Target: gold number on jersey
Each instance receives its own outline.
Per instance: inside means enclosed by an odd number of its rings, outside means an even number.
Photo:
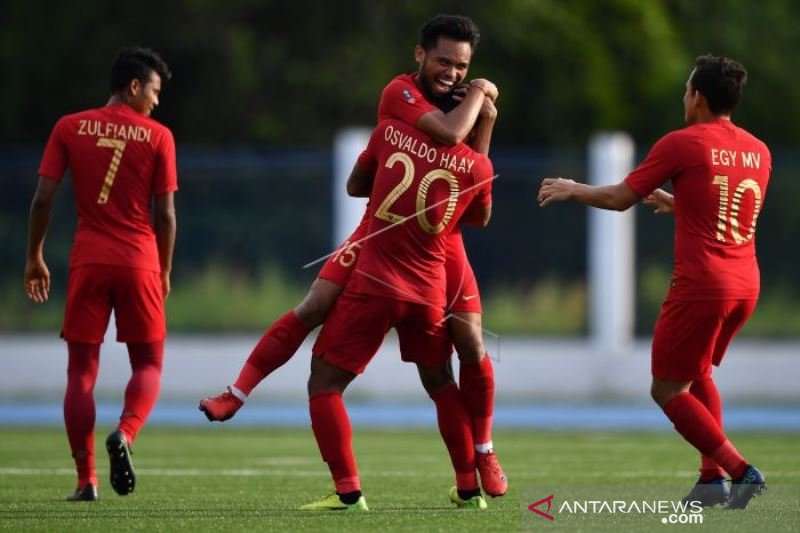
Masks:
[[[414,176],[414,168],[412,160],[407,154],[400,152],[394,152],[388,159],[384,165],[388,168],[393,168],[398,161],[404,166],[404,175],[402,179],[386,197],[376,211],[375,216],[380,219],[393,223],[401,222],[405,217],[390,212],[389,209],[406,190],[411,186]]]
[[[419,187],[416,200],[417,218],[421,227],[426,233],[434,235],[439,233],[443,230],[454,214],[458,198],[459,188],[458,180],[448,171],[441,169],[435,169],[424,176]],[[427,193],[431,184],[438,179],[443,179],[447,181],[450,191],[444,216],[438,224],[432,225],[429,221],[425,212]]]
[[[348,239],[339,249],[333,259],[334,262],[339,262],[341,266],[348,268],[353,265],[353,264],[357,258],[357,250],[362,246],[357,242],[351,243]]]
[[[746,179],[739,183],[734,192],[731,204],[730,215],[728,215],[729,189],[728,175],[716,175],[713,180],[713,184],[719,186],[720,194],[716,237],[717,241],[725,242],[728,223],[730,221],[731,234],[735,243],[740,244],[751,240],[755,233],[757,219],[761,208],[762,200],[762,192],[757,181],[753,179]],[[739,214],[742,198],[747,191],[752,191],[754,196],[754,207],[752,220],[746,236],[741,236]]]
[[[459,193],[459,185],[457,179],[448,171],[441,169],[434,169],[424,176],[418,188],[416,198],[417,219],[420,226],[426,233],[434,235],[442,232],[453,216],[456,207]],[[406,153],[396,152],[389,157],[385,165],[388,168],[393,168],[398,161],[404,166],[404,175],[402,179],[386,197],[375,212],[377,218],[393,223],[399,223],[408,218],[389,211],[391,207],[398,199],[413,183],[415,169],[412,159]],[[446,180],[450,188],[450,192],[445,213],[441,221],[435,225],[430,223],[425,212],[427,196],[430,185],[438,179]]]
[[[102,137],[98,139],[97,146],[102,147],[113,148],[114,150],[97,202],[99,204],[106,204],[119,167],[122,156],[126,146],[126,140],[106,138]]]

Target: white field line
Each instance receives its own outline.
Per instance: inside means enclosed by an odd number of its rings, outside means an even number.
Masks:
[[[313,470],[283,469],[184,469],[136,468],[136,475],[172,477],[306,477],[326,477],[330,474],[323,468]],[[71,468],[19,468],[7,467],[0,469],[0,476],[28,476],[75,475],[75,470]],[[378,470],[362,469],[362,475],[367,475],[371,477],[419,477],[440,476],[442,472],[432,472],[428,470]]]

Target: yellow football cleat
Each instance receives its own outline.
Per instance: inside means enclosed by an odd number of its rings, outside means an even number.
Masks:
[[[450,491],[449,496],[451,501],[459,508],[471,509],[486,510],[488,507],[486,501],[483,496],[479,494],[463,501],[459,496],[458,491],[456,486],[453,486]]]
[[[299,510],[316,511],[367,511],[369,510],[365,499],[363,495],[353,504],[347,504],[342,502],[337,494],[335,492],[315,502],[301,506]]]

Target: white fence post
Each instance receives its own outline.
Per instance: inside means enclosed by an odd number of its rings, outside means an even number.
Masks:
[[[635,269],[634,214],[633,210],[621,213],[598,209],[590,209],[588,219],[588,253],[590,276],[590,333],[592,342],[598,351],[606,355],[614,355],[626,352],[630,349],[633,341],[635,289]],[[610,185],[618,183],[632,170],[635,150],[633,141],[629,135],[619,132],[604,132],[592,136],[589,145],[589,182],[593,185]]]
[[[333,248],[338,247],[351,234],[358,224],[364,212],[366,204],[366,199],[349,197],[346,191],[346,183],[352,169],[359,155],[367,146],[371,130],[364,128],[354,128],[341,129],[336,135],[334,141],[333,168],[334,173],[332,194],[333,200]]]

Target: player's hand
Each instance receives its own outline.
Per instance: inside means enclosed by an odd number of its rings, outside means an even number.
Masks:
[[[537,199],[540,207],[545,207],[553,202],[560,201],[565,201],[571,199],[573,194],[573,189],[576,183],[573,179],[557,178],[546,178],[542,181]]]
[[[654,208],[654,214],[669,214],[674,212],[674,196],[666,191],[660,189],[656,189],[649,195],[642,200],[643,203],[648,206]]]
[[[478,78],[480,79],[474,79],[469,82],[469,85],[476,87],[483,91],[486,97],[490,99],[494,102],[497,98],[499,96],[499,92],[495,84],[488,80]]]
[[[162,293],[163,298],[165,302],[166,302],[171,290],[170,273],[162,271],[161,273]]]
[[[31,259],[29,258],[26,262],[24,278],[24,288],[27,296],[36,303],[42,303],[48,300],[50,285],[50,273],[43,259],[41,258]]]
[[[468,83],[461,83],[454,88],[452,92],[452,98],[457,102],[463,101],[470,87]]]
[[[482,106],[478,116],[491,119],[496,119],[498,112],[495,104],[492,100],[488,98],[484,98]]]

